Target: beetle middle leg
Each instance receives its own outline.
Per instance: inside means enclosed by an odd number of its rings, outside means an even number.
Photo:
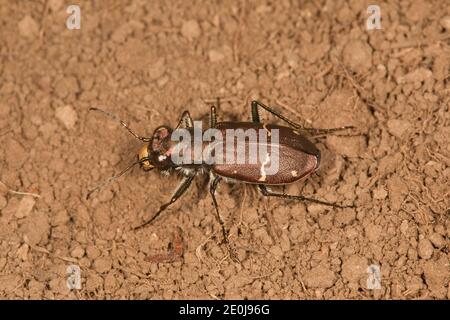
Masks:
[[[356,207],[353,205],[343,205],[339,204],[316,199],[312,198],[305,197],[300,195],[291,195],[283,193],[279,193],[268,190],[266,186],[264,185],[258,185],[259,188],[263,196],[270,196],[282,198],[292,200],[298,200],[307,201],[324,205],[341,208],[351,208]]]
[[[195,176],[195,174],[193,174],[188,176],[184,177],[182,181],[171,198],[170,201],[160,206],[159,210],[149,219],[143,223],[135,227],[134,228],[134,229],[138,229],[143,227],[151,223],[165,210],[172,204],[176,202],[188,189]]]
[[[216,106],[212,105],[211,107],[210,120],[210,127],[215,129],[217,121],[217,117]],[[220,106],[220,98],[217,98],[217,108],[221,107]]]
[[[355,128],[352,126],[346,126],[335,128],[320,129],[314,128],[306,128],[299,124],[289,119],[281,114],[270,107],[265,105],[258,101],[255,100],[251,102],[252,114],[252,121],[260,124],[260,119],[258,110],[258,106],[264,109],[273,115],[289,124],[289,125],[295,129],[304,130],[309,132],[313,135],[327,134],[335,132]]]
[[[229,242],[228,235],[228,233],[225,227],[225,224],[219,212],[217,201],[215,196],[215,192],[218,184],[222,179],[221,177],[217,176],[216,176],[210,185],[210,192],[215,210],[217,219],[219,223],[221,226],[222,231],[223,239],[228,248],[230,255],[231,259],[237,262],[239,262],[239,261]]]

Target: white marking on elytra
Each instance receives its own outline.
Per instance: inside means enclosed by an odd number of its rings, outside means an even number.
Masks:
[[[159,162],[166,160],[167,158],[167,156],[163,155],[159,155],[158,157],[158,161],[161,161]]]
[[[292,172],[291,170],[291,174],[293,177],[297,177],[298,175],[298,171],[294,170]]]
[[[260,170],[261,177],[257,180],[262,182],[266,181],[266,177],[265,166],[266,165],[270,162],[270,157],[268,153],[267,152],[266,157],[265,161],[262,164]]]
[[[271,137],[271,133],[269,129],[268,129],[266,124],[263,124],[263,128],[267,131],[269,137]]]

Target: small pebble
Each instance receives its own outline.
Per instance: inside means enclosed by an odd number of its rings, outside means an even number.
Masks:
[[[73,107],[69,105],[68,105],[61,107],[57,108],[55,115],[62,123],[66,128],[70,130],[74,128],[77,120],[77,114]]]
[[[184,37],[190,40],[193,39],[197,38],[200,36],[201,32],[200,26],[196,20],[189,20],[184,22],[181,28],[181,32]]]
[[[84,256],[85,252],[85,250],[80,246],[76,246],[70,253],[70,255],[74,258],[82,258]]]
[[[16,217],[19,218],[23,218],[29,215],[33,208],[35,204],[35,199],[31,196],[24,196],[20,202],[17,210],[15,214]]]
[[[433,247],[431,242],[427,239],[420,239],[418,245],[418,253],[421,258],[426,259],[430,259],[433,253]]]

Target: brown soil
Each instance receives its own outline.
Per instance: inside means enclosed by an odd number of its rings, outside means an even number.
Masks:
[[[67,30],[65,0],[7,2],[0,6],[0,170],[0,297],[10,299],[196,298],[217,299],[310,299],[314,298],[399,299],[450,299],[449,237],[450,133],[450,7],[443,1],[416,1],[380,2],[383,29],[366,31],[367,1],[330,1],[298,3],[294,1],[214,3],[182,1],[81,1],[81,30]],[[356,136],[331,136],[315,139],[323,154],[321,171],[304,182],[286,187],[286,192],[341,202],[355,202],[357,209],[342,209],[263,198],[251,186],[221,184],[217,196],[241,264],[233,262],[228,256],[205,184],[206,177],[199,177],[194,187],[153,224],[136,232],[130,228],[150,215],[170,196],[180,177],[135,170],[85,201],[87,188],[117,172],[134,160],[140,143],[110,119],[87,110],[92,106],[101,107],[128,121],[137,132],[148,135],[160,124],[174,125],[185,108],[196,118],[208,119],[209,101],[222,96],[219,119],[250,119],[249,100],[256,98],[272,105],[291,118],[319,128],[354,125]],[[69,291],[66,282],[68,265],[79,265],[81,270],[82,289]],[[367,289],[368,265],[378,265],[381,270],[381,289]]]

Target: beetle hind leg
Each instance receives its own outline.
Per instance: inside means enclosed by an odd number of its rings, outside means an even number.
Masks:
[[[264,196],[270,196],[291,200],[298,200],[307,201],[324,205],[340,208],[352,208],[356,207],[352,204],[353,205],[343,205],[335,203],[325,201],[312,198],[305,197],[301,195],[291,195],[283,193],[279,193],[268,190],[268,188],[264,185],[258,185],[258,187],[263,195]]]
[[[288,124],[295,129],[303,130],[307,131],[313,135],[319,135],[328,134],[349,129],[354,129],[354,126],[346,126],[334,128],[326,128],[322,129],[316,128],[310,128],[304,127],[300,124],[293,121],[284,116],[280,113],[272,108],[258,101],[255,100],[251,102],[252,114],[252,121],[258,123],[260,122],[259,112],[258,111],[258,107],[262,108],[276,117],[282,120]]]

